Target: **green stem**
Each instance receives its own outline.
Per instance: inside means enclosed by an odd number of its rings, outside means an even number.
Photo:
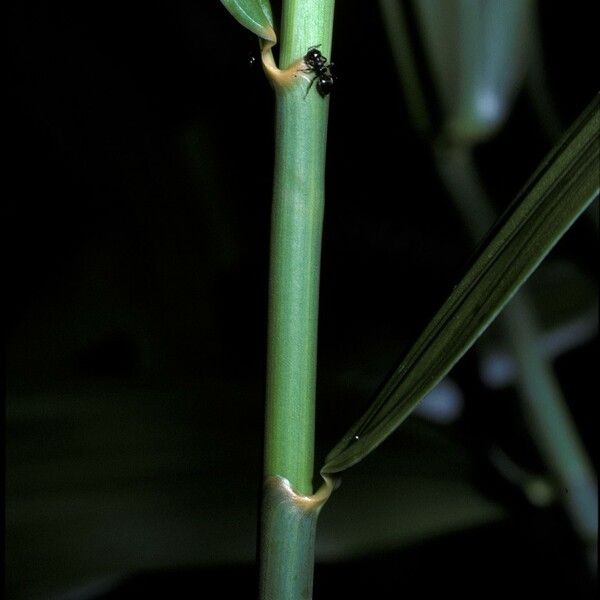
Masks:
[[[295,490],[303,494],[312,493],[318,302],[321,238],[324,201],[324,176],[328,99],[321,98],[314,86],[306,96],[308,82],[300,73],[293,86],[277,89],[276,145],[271,240],[271,252],[265,460],[265,476],[275,475],[288,479]],[[286,67],[305,54],[309,46],[320,44],[323,52],[330,52],[333,1],[294,1],[284,2],[281,62]]]
[[[314,85],[306,94],[311,75],[299,72],[292,86],[282,87],[275,83],[277,111],[273,209],[272,213],[265,447],[264,481],[274,477],[288,481],[294,493],[304,496],[312,494],[318,305],[321,239],[324,201],[324,175],[328,109],[329,99],[320,97]],[[314,525],[319,510],[310,510],[312,525],[295,526],[291,501],[284,501],[282,510],[275,509],[279,500],[272,502],[273,494],[264,494],[261,530],[261,597],[285,600],[308,597],[311,592],[314,555]],[[304,55],[310,46],[319,45],[322,53],[329,58],[331,46],[334,0],[287,0],[283,2],[280,68],[287,68]]]

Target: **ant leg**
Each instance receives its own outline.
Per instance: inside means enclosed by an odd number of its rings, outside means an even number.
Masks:
[[[319,48],[322,44],[317,44],[319,45],[314,45],[309,47],[308,50],[308,51]]]
[[[310,90],[314,83],[318,78],[316,75],[311,81],[308,87],[304,97],[306,99]]]

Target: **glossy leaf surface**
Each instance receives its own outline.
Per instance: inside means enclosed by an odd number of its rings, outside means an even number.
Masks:
[[[390,378],[381,389],[372,405],[329,454],[322,469],[323,473],[339,472],[358,462],[385,440],[412,411],[420,400],[441,380],[488,326],[579,215],[597,197],[599,189],[600,103],[597,96],[546,159],[510,206],[481,246],[469,270],[434,317]]]

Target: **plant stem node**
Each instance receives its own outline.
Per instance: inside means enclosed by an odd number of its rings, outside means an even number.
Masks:
[[[319,512],[322,507],[329,498],[333,490],[339,486],[339,480],[335,480],[327,475],[322,475],[324,482],[315,494],[309,496],[300,494],[293,490],[289,481],[285,478],[278,476],[270,476],[266,477],[264,482],[265,494],[269,492],[277,492],[292,504],[304,512],[309,512],[314,511]]]
[[[261,58],[264,71],[270,82],[277,88],[284,88],[292,86],[296,79],[297,73],[302,71],[306,66],[302,58],[299,59],[286,69],[279,69],[276,64],[272,53],[272,49],[276,42],[275,41],[261,40]]]

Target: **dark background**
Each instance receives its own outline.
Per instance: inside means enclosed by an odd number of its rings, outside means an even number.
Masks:
[[[251,596],[257,493],[260,477],[274,97],[259,68],[248,66],[256,42],[216,3],[197,0],[144,3],[12,2],[8,22],[8,176],[6,248],[7,468],[7,588],[10,598],[47,598],[76,588],[78,598],[157,596],[185,597],[191,587],[198,596],[216,582],[224,591]],[[340,78],[331,97],[320,317],[317,447],[318,462],[365,407],[376,388],[461,275],[473,247],[435,171],[428,145],[413,132],[375,3],[344,0],[335,8],[334,57]],[[493,448],[503,448],[517,464],[542,475],[545,470],[525,432],[513,390],[490,391],[479,381],[476,353],[470,352],[451,375],[465,399],[461,418],[445,426],[415,415],[380,450],[350,473],[322,515],[315,593],[319,597],[357,597],[403,589],[494,596],[518,589],[540,595],[555,590],[586,598],[594,591],[581,551],[558,504],[533,508],[519,487],[507,482],[489,460]],[[541,3],[540,18],[550,92],[563,125],[573,121],[597,92],[597,15],[592,2]],[[480,172],[500,208],[510,201],[552,145],[524,90],[502,132],[477,150]],[[555,366],[588,450],[597,456],[589,390],[594,388],[594,340],[559,357]],[[584,217],[558,245],[548,260],[568,264],[595,291],[597,229]]]

